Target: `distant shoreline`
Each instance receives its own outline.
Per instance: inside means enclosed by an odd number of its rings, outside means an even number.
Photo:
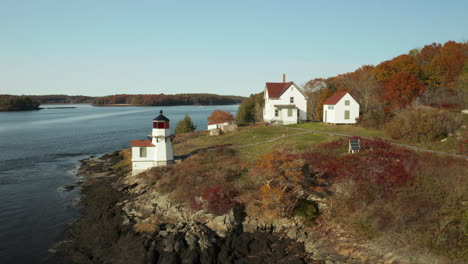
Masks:
[[[149,105],[131,104],[105,104],[101,105],[91,104],[92,106],[101,107],[127,107],[131,106],[142,107],[163,107],[182,106],[198,106],[203,107],[207,106],[226,105],[240,105],[240,103],[230,104],[232,103],[228,104],[221,104],[203,105],[189,104],[171,105]]]

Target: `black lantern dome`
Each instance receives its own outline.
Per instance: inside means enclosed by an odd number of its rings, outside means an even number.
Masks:
[[[169,129],[169,119],[163,115],[163,111],[161,109],[160,111],[160,115],[159,115],[153,119],[153,128],[160,129]]]

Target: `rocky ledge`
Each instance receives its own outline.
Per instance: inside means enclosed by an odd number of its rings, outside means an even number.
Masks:
[[[68,242],[60,244],[55,257],[62,263],[325,263],[401,263],[399,257],[391,254],[370,254],[369,246],[346,237],[336,226],[327,226],[324,222],[313,225],[304,225],[301,218],[290,218],[265,220],[247,216],[242,205],[236,205],[228,214],[216,216],[203,211],[192,212],[182,204],[174,204],[167,195],[158,193],[150,189],[141,178],[131,176],[115,166],[121,159],[119,152],[83,161],[78,173],[87,179],[79,184],[82,188],[83,217],[74,224],[70,231]]]

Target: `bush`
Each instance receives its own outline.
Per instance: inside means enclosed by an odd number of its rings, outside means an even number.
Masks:
[[[196,127],[193,123],[192,119],[190,118],[188,114],[186,114],[184,118],[185,119],[180,120],[177,125],[175,130],[175,134],[179,134],[193,132],[196,128]]]
[[[454,132],[461,124],[461,118],[455,118],[447,112],[428,107],[418,107],[420,108],[409,109],[397,114],[385,127],[386,132],[394,139],[401,139],[410,142],[418,143],[423,142],[428,142],[442,139],[448,136],[448,134]]]
[[[303,199],[299,199],[301,200],[298,200],[295,207],[293,211],[294,215],[301,216],[305,218],[309,221],[314,221],[319,215],[319,210],[317,204],[313,201]]]
[[[372,128],[379,129],[383,127],[388,118],[383,112],[382,109],[372,109],[360,116],[357,120],[357,125],[367,128]]]
[[[234,190],[231,189],[227,186],[217,185],[212,187],[206,188],[202,190],[201,196],[206,202],[208,211],[212,213],[217,215],[221,215],[227,212],[231,208],[235,205],[234,199],[238,193]]]

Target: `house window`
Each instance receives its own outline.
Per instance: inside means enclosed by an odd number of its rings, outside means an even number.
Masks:
[[[328,108],[329,110],[333,110],[334,108],[334,106],[333,105],[329,105]]]
[[[350,119],[350,111],[349,110],[345,110],[344,115],[344,119],[347,119],[345,120]]]
[[[145,147],[140,147],[140,157],[147,157],[147,148]]]
[[[294,97],[290,97],[290,103],[294,103]]]
[[[288,117],[294,116],[293,115],[293,109],[289,108],[288,111]]]
[[[350,105],[350,100],[345,100],[345,105],[348,106]]]
[[[279,117],[278,116],[279,112],[278,114],[278,109],[275,109],[275,117]]]

